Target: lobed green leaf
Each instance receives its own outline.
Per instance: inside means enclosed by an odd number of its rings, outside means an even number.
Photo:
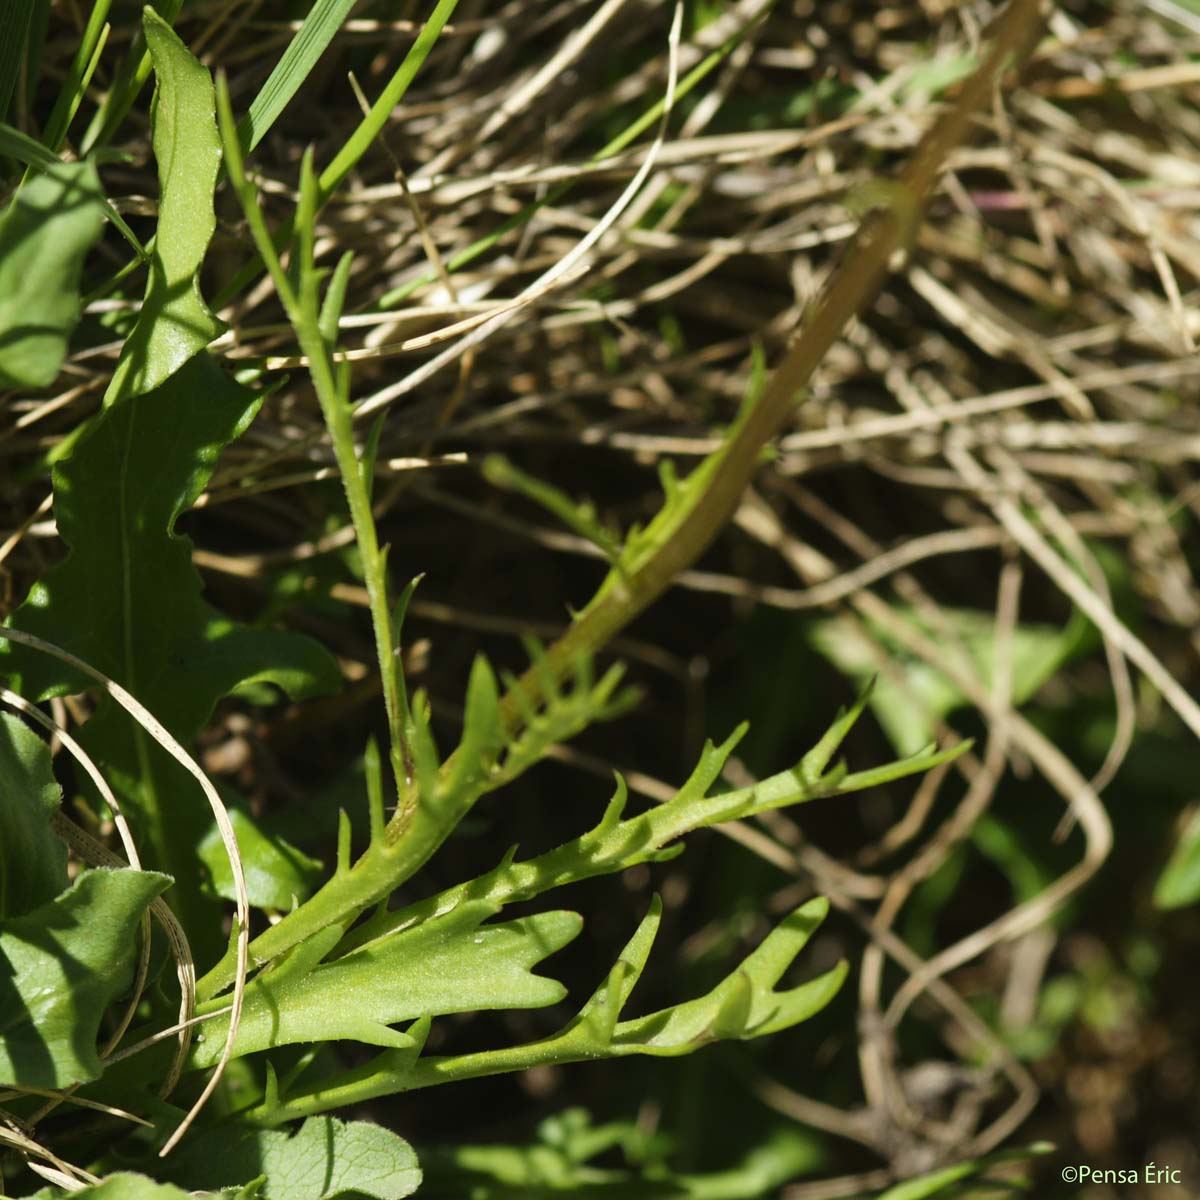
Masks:
[[[583,924],[579,915],[571,912],[549,912],[494,926],[482,923],[496,912],[494,904],[467,903],[438,919],[377,940],[346,956],[318,965],[298,947],[298,959],[285,958],[277,967],[258,976],[248,988],[234,1052],[240,1055],[287,1044],[345,1039],[394,1048],[412,1047],[413,1038],[390,1027],[418,1017],[477,1010],[543,1007],[560,1001],[566,993],[560,982],[532,974],[532,967],[576,938]],[[192,1066],[203,1067],[215,1061],[221,1051],[225,1018],[206,1024],[204,1042],[193,1050]],[[332,944],[326,940],[318,949],[323,956]]]
[[[105,404],[154,390],[208,344],[224,328],[201,297],[198,274],[215,228],[214,194],[221,158],[221,145],[216,126],[215,95],[209,72],[194,58],[168,24],[151,9],[144,10],[143,27],[158,82],[152,113],[154,153],[158,164],[160,195],[157,226],[147,286],[139,318],[125,345],[105,396]]]
[[[270,683],[297,697],[336,687],[341,678],[334,658],[314,641],[286,632],[243,628],[219,616],[204,602],[189,540],[174,533],[175,522],[203,489],[224,446],[248,426],[260,399],[232,380],[202,352],[151,393],[135,396],[103,412],[54,473],[55,517],[71,554],[37,583],[11,620],[15,626],[62,646],[124,685],[182,742],[193,739],[208,719],[218,699],[248,682]],[[108,779],[126,799],[139,838],[149,839],[149,860],[181,880],[171,896],[190,931],[197,956],[224,949],[214,922],[187,919],[198,896],[194,851],[209,826],[209,815],[192,779],[105,695],[80,738],[104,765]],[[92,680],[46,656],[4,642],[0,647],[0,668],[26,696],[40,698],[93,688]]]
[[[21,916],[0,922],[0,1085],[56,1089],[98,1078],[102,1069],[95,1044],[105,1009],[129,987],[136,953],[138,923],[149,905],[172,881],[167,875],[130,870],[88,870],[64,893]]]
[[[710,1041],[754,1038],[785,1029],[802,1022],[827,1005],[840,988],[849,967],[844,961],[814,980],[780,993],[774,987],[828,913],[828,900],[818,897],[796,910],[779,925],[737,969],[705,996],[638,1019],[618,1023],[613,1032],[609,1053],[637,1053],[664,1056],[687,1054]]]

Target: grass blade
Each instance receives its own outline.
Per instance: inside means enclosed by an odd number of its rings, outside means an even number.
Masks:
[[[0,24],[0,118],[6,117],[21,69],[31,17],[35,0],[7,0],[5,18]]]
[[[0,122],[0,154],[13,158],[29,167],[41,170],[58,167],[62,161],[41,143],[13,126]],[[145,251],[128,225],[106,197],[102,197],[106,215],[134,250],[139,260],[146,258]]]
[[[458,0],[438,0],[437,5],[400,65],[379,97],[331,163],[322,171],[317,181],[317,211],[325,204],[382,131],[393,110],[403,97],[423,64],[457,5]],[[255,258],[245,265],[216,298],[214,306],[219,309],[240,292],[262,269],[261,259]],[[279,229],[273,240],[278,252],[291,242],[295,226],[289,221]]]
[[[44,144],[55,153],[59,150],[94,72],[110,31],[107,19],[112,0],[96,0],[51,114],[47,121],[44,133]]]
[[[82,141],[81,152],[86,153],[109,140],[130,110],[151,71],[150,53],[143,33],[139,33],[135,39],[129,53],[103,103],[96,113]],[[160,0],[146,7],[154,12],[168,25],[172,27],[182,5],[182,0]]]
[[[238,127],[239,140],[245,152],[252,151],[271,127],[308,76],[353,7],[356,0],[317,0],[258,94]]]

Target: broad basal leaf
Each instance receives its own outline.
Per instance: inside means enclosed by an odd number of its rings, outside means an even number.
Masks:
[[[221,154],[215,116],[215,94],[210,76],[163,19],[148,7],[144,11],[143,23],[157,83],[152,115],[154,152],[158,165],[160,193],[157,224],[148,282],[140,316],[126,343],[105,397],[106,404],[155,389],[222,331],[223,327],[203,300],[197,276],[215,228],[214,194]]]
[[[261,1130],[234,1134],[227,1130],[215,1130],[188,1143],[169,1162],[170,1177],[191,1187],[214,1188],[266,1176],[261,1192],[262,1200],[325,1200],[346,1193],[382,1200],[401,1200],[416,1191],[422,1179],[415,1153],[405,1140],[382,1127],[359,1121],[346,1123],[329,1117],[312,1117],[295,1132]]]
[[[65,844],[52,831],[48,821],[60,804],[61,792],[53,776],[48,748],[42,740],[18,718],[8,713],[0,713],[0,920],[21,915],[59,895],[68,884]]]
[[[54,473],[55,515],[71,555],[36,585],[13,619],[14,625],[63,646],[125,686],[185,745],[203,727],[218,699],[246,681],[270,682],[296,697],[336,686],[339,676],[335,660],[314,641],[288,633],[239,627],[219,616],[204,602],[188,539],[174,534],[175,522],[206,484],[220,450],[247,426],[259,402],[201,352],[153,392],[131,398],[105,411]],[[194,853],[211,820],[197,785],[115,704],[103,696],[81,736],[129,803],[148,863],[163,867],[180,881],[169,897],[185,917],[189,894],[198,898]],[[40,698],[94,686],[91,681],[50,658],[3,642],[0,646],[0,673],[15,677],[19,691]],[[189,928],[198,957],[218,948],[203,941],[206,921]]]
[[[68,339],[80,313],[79,285],[84,257],[102,231],[105,208],[95,165],[83,162],[51,165],[20,188],[0,217],[0,387],[44,387],[54,382],[66,352]]]
[[[229,813],[242,858],[249,903],[258,908],[285,911],[307,898],[320,877],[322,864],[280,838],[268,836],[242,809],[231,808]],[[214,826],[199,844],[199,856],[209,873],[209,883],[216,894],[229,901],[236,897],[232,868],[218,829]]]
[[[97,1078],[102,1073],[96,1045],[101,1018],[107,1006],[130,986],[138,941],[135,928],[147,907],[172,881],[165,875],[130,870],[88,870],[68,891],[22,916],[0,922],[0,1085],[57,1088]]]
[[[299,946],[273,970],[259,977],[248,987],[235,1050],[239,1055],[286,1044],[347,1039],[388,1047],[412,1046],[412,1038],[390,1027],[398,1022],[453,1012],[542,1007],[561,1001],[566,991],[559,982],[532,973],[533,966],[574,939],[583,925],[578,913],[549,912],[497,925],[481,924],[497,910],[495,905],[468,901],[452,912],[408,930],[386,936],[332,962],[315,965],[332,946],[316,938]],[[206,1024],[204,1042],[193,1049],[193,1066],[207,1066],[221,1054],[226,1020],[218,1019]]]

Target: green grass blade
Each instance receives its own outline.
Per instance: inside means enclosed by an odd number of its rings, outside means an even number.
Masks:
[[[438,0],[437,5],[399,67],[379,97],[346,143],[318,178],[319,203],[324,204],[354,167],[383,130],[393,110],[403,97],[429,54],[457,5],[458,0]]]
[[[274,123],[308,76],[353,7],[356,0],[317,0],[305,20],[258,93],[238,127],[239,140],[245,152],[253,150]]]
[[[52,0],[35,0],[26,37],[26,50],[23,68],[19,84],[22,90],[21,102],[25,114],[33,111],[47,49],[47,41]]]
[[[97,65],[110,31],[107,19],[112,0],[96,0],[53,109],[45,127],[44,144],[56,153],[60,149]]]
[[[3,19],[0,23],[0,118],[6,117],[21,70],[30,22],[30,18],[34,8],[35,0],[7,0]]]
[[[554,205],[572,190],[575,182],[569,180],[553,186],[542,196],[502,223],[491,233],[479,239],[446,261],[446,271],[453,273],[470,264],[497,244],[502,238],[526,225],[542,208]],[[685,97],[721,64],[770,9],[768,4],[758,15],[707,56],[679,81],[675,93],[676,104]],[[619,134],[593,155],[591,161],[598,163],[619,153],[662,116],[665,101],[661,99],[642,113]],[[379,301],[379,309],[395,307],[414,292],[437,281],[437,273],[430,271],[384,294]]]
[[[0,155],[5,155],[36,169],[43,170],[59,166],[61,160],[37,140],[9,125],[0,122]],[[139,259],[145,259],[145,251],[130,228],[105,196],[103,203],[107,217],[134,249]]]
[[[59,161],[57,157],[38,141],[13,126],[0,122],[0,154],[14,159],[27,165],[44,168],[57,165]]]
[[[109,141],[128,113],[151,72],[151,59],[144,35],[140,32],[135,39],[127,57],[123,63],[112,86],[82,140],[81,152],[85,153]],[[182,0],[160,0],[149,6],[167,25],[173,25],[182,5]]]
[[[317,211],[324,205],[366,152],[374,140],[383,130],[390,115],[407,91],[456,7],[459,0],[438,0],[436,7],[384,90],[334,159],[321,173],[317,181]],[[240,292],[262,269],[261,259],[255,258],[245,265],[218,295],[213,305],[219,309]],[[295,226],[290,220],[280,228],[273,239],[278,251],[291,242]]]

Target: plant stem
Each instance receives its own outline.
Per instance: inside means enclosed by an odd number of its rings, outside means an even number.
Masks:
[[[590,1041],[576,1030],[568,1030],[541,1042],[489,1051],[413,1059],[411,1053],[398,1052],[395,1067],[389,1065],[387,1051],[362,1067],[347,1071],[310,1092],[279,1102],[268,1111],[257,1114],[253,1109],[242,1115],[249,1121],[265,1120],[272,1125],[361,1103],[378,1097],[427,1088],[450,1082],[527,1070],[535,1066],[564,1064],[583,1061],[597,1057]]]
[[[980,68],[964,83],[956,103],[934,123],[899,176],[889,207],[867,218],[761,396],[726,445],[698,469],[709,474],[647,561],[601,590],[566,633],[546,652],[545,663],[526,672],[501,701],[501,716],[509,731],[520,728],[522,711],[537,707],[546,699],[540,670],[561,679],[580,658],[594,654],[651,604],[706,549],[732,515],[757,467],[762,450],[793,414],[796,398],[851,320],[864,313],[887,278],[894,254],[910,245],[948,154],[965,140],[976,114],[992,95],[1006,69],[1028,55],[1041,31],[1040,0],[1014,0],[993,26],[991,46]],[[378,850],[375,845],[349,873],[335,876],[314,896],[254,941],[250,952],[255,963],[270,961],[332,922],[346,921],[385,897],[423,865],[448,833],[443,814],[431,814],[418,803],[411,782]],[[233,978],[224,960],[197,985],[201,997],[216,995]],[[349,497],[351,475],[344,466]],[[452,769],[453,755],[443,769]]]
[[[560,678],[579,657],[596,653],[666,590],[675,578],[695,562],[732,516],[759,463],[761,451],[791,418],[797,397],[851,320],[866,311],[888,276],[893,255],[908,248],[916,236],[919,221],[950,152],[966,139],[972,119],[992,94],[1004,71],[1030,53],[1041,30],[1040,0],[1014,0],[994,26],[991,47],[982,65],[966,82],[956,103],[926,134],[898,179],[890,206],[865,221],[754,408],[721,451],[709,481],[652,558],[610,590],[604,589],[546,654],[553,674]],[[524,692],[525,706],[541,704],[544,687],[537,671],[530,668],[502,700],[502,716],[509,728],[518,726],[522,707],[514,693]]]
[[[368,478],[356,451],[347,382],[333,362],[333,346],[322,330],[317,274],[313,260],[313,238],[320,186],[313,176],[312,153],[306,154],[302,168],[301,201],[297,217],[300,235],[298,289],[290,281],[277,255],[253,186],[246,177],[226,84],[221,78],[217,86],[218,116],[227,170],[257,245],[297,335],[331,439],[358,545],[368,598],[390,736],[390,758],[398,794],[406,786],[409,774],[404,725],[407,719],[407,706],[400,683],[387,595],[386,557],[379,546],[371,505]]]

